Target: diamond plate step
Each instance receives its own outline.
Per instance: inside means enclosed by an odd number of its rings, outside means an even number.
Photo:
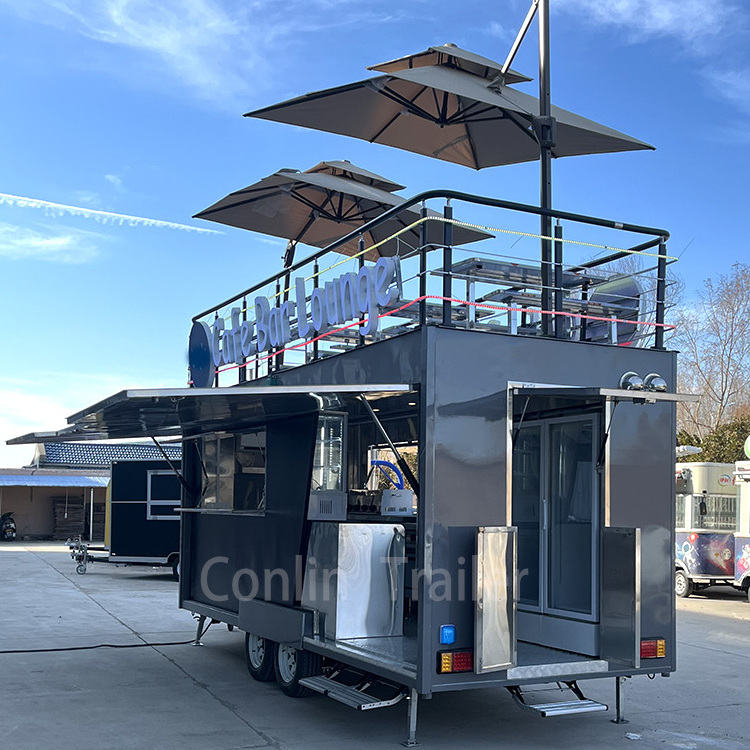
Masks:
[[[357,688],[343,684],[324,676],[315,676],[300,679],[299,683],[304,686],[358,710],[371,710],[391,706],[401,701],[407,694],[403,691],[399,691],[393,698],[384,700],[376,698]]]

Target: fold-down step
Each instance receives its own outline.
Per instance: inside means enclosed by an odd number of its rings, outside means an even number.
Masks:
[[[337,680],[338,672],[330,676],[316,676],[299,679],[300,684],[314,691],[318,692],[353,708],[364,711],[391,706],[399,702],[406,697],[406,690],[399,686],[384,682],[376,678],[363,677],[361,681],[354,685],[345,684]]]
[[[543,717],[603,711],[609,710],[607,705],[586,698],[575,681],[560,684],[560,690],[568,689],[576,696],[574,700],[534,703],[529,702],[519,686],[511,686],[507,687],[517,705],[523,709],[537,712]],[[538,691],[531,690],[530,693],[548,693],[552,691],[547,689]]]

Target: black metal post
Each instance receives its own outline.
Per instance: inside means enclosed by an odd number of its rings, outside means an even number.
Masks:
[[[313,288],[318,288],[319,284],[319,264],[317,259],[314,263],[313,282]],[[313,343],[313,360],[318,360],[319,349],[318,342],[316,339]]]
[[[241,383],[246,382],[247,378],[247,367],[245,358],[243,356],[243,363],[239,369],[239,382]],[[248,298],[244,297],[242,303],[242,319],[244,323],[247,319],[247,299]]]
[[[427,317],[427,300],[425,299],[427,292],[427,257],[428,231],[428,222],[425,220],[428,214],[428,209],[423,202],[421,210],[421,218],[424,220],[420,226],[420,265],[419,294],[420,298],[419,309],[419,323],[420,327],[426,325]]]
[[[360,235],[358,242],[358,252],[359,268],[362,269],[365,265],[365,247],[364,236]],[[365,345],[365,337],[360,332],[359,337],[359,346]]]
[[[273,361],[273,370],[275,371],[281,368],[284,359],[283,348],[283,343],[272,349],[271,351],[277,354],[269,361],[269,366]],[[279,278],[277,278],[276,283],[275,297],[276,301],[276,308],[279,309],[281,305],[281,282]],[[270,366],[269,368],[269,375],[270,373]]]
[[[655,320],[656,325],[654,341],[654,349],[664,349],[664,332],[665,308],[666,282],[667,252],[666,240],[662,238],[659,244],[657,267],[656,313]]]
[[[443,228],[443,287],[442,294],[443,298],[442,309],[442,324],[446,326],[452,326],[452,305],[450,300],[452,296],[452,254],[453,232],[453,224],[449,221],[445,221]],[[453,217],[452,205],[448,202],[444,208],[444,218],[450,221]]]
[[[219,372],[218,367],[216,367],[214,377],[214,386],[217,387],[219,386]],[[218,319],[218,311],[216,311],[214,317],[214,321],[215,323]],[[212,362],[213,360],[213,345],[212,347]]]
[[[588,314],[588,308],[587,304],[589,297],[590,280],[588,278],[584,278],[582,285],[581,299],[583,303],[581,307],[581,314],[585,316]],[[580,334],[580,340],[583,341],[586,339],[587,329],[587,317],[581,317]]]
[[[558,338],[565,338],[567,326],[567,317],[558,313],[563,312],[564,304],[563,285],[562,287],[563,275],[563,245],[562,241],[563,233],[563,228],[559,220],[554,227],[554,235],[556,239],[554,246],[554,312],[556,313],[554,317],[554,324],[555,336]]]
[[[539,0],[538,9],[539,40],[539,119],[536,130],[540,145],[540,207],[548,210],[552,208],[552,180],[551,175],[552,147],[554,142],[553,125],[551,121],[550,72],[550,53],[549,0]],[[551,276],[552,254],[551,239],[541,239],[541,269],[542,283],[541,298],[542,316],[541,323],[543,335],[550,335],[552,328],[551,316],[545,313],[552,309],[551,298]],[[547,238],[552,235],[552,216],[542,214],[540,223],[542,237]]]

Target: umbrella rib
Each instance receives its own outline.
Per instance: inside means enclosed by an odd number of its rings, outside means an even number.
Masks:
[[[489,112],[501,112],[500,116],[493,117],[487,119],[504,119],[503,110],[494,105],[486,105],[472,116],[472,111],[482,105],[482,103],[474,100],[471,104],[463,108],[459,107],[455,113],[448,119],[451,124],[459,122],[474,121],[479,121],[476,118]]]
[[[414,101],[429,87],[423,86],[420,90],[411,100],[387,88],[383,88],[379,93],[395,102],[403,105],[413,114],[428,120],[436,124],[444,124],[436,117],[414,103]],[[397,118],[400,113],[396,113],[392,121],[388,123],[387,127]],[[385,128],[378,133],[381,134]]]
[[[327,201],[322,204],[315,203],[295,191],[294,190],[291,194],[293,198],[312,210],[320,212],[322,216],[331,220],[336,221],[335,215],[329,212],[325,207]]]

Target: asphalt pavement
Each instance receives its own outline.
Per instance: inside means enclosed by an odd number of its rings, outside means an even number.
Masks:
[[[272,683],[257,683],[245,669],[243,634],[215,624],[203,638],[203,648],[190,645],[141,646],[149,644],[191,641],[196,625],[189,612],[177,609],[177,586],[167,571],[93,563],[85,575],[78,575],[63,543],[0,543],[0,651],[87,646],[103,643],[137,647],[0,655],[0,749],[35,750],[68,746],[77,750],[238,750],[242,748],[276,748],[280,750],[394,749],[406,736],[406,705],[360,713],[322,696],[303,699],[288,698]],[[623,690],[626,724],[612,724],[613,711],[544,719],[518,709],[505,689],[489,689],[438,695],[419,703],[418,738],[425,749],[496,748],[645,750],[659,748],[747,750],[750,738],[750,603],[733,589],[716,587],[678,602],[678,672],[668,678],[626,680]],[[587,697],[614,705],[614,679],[582,682]]]

